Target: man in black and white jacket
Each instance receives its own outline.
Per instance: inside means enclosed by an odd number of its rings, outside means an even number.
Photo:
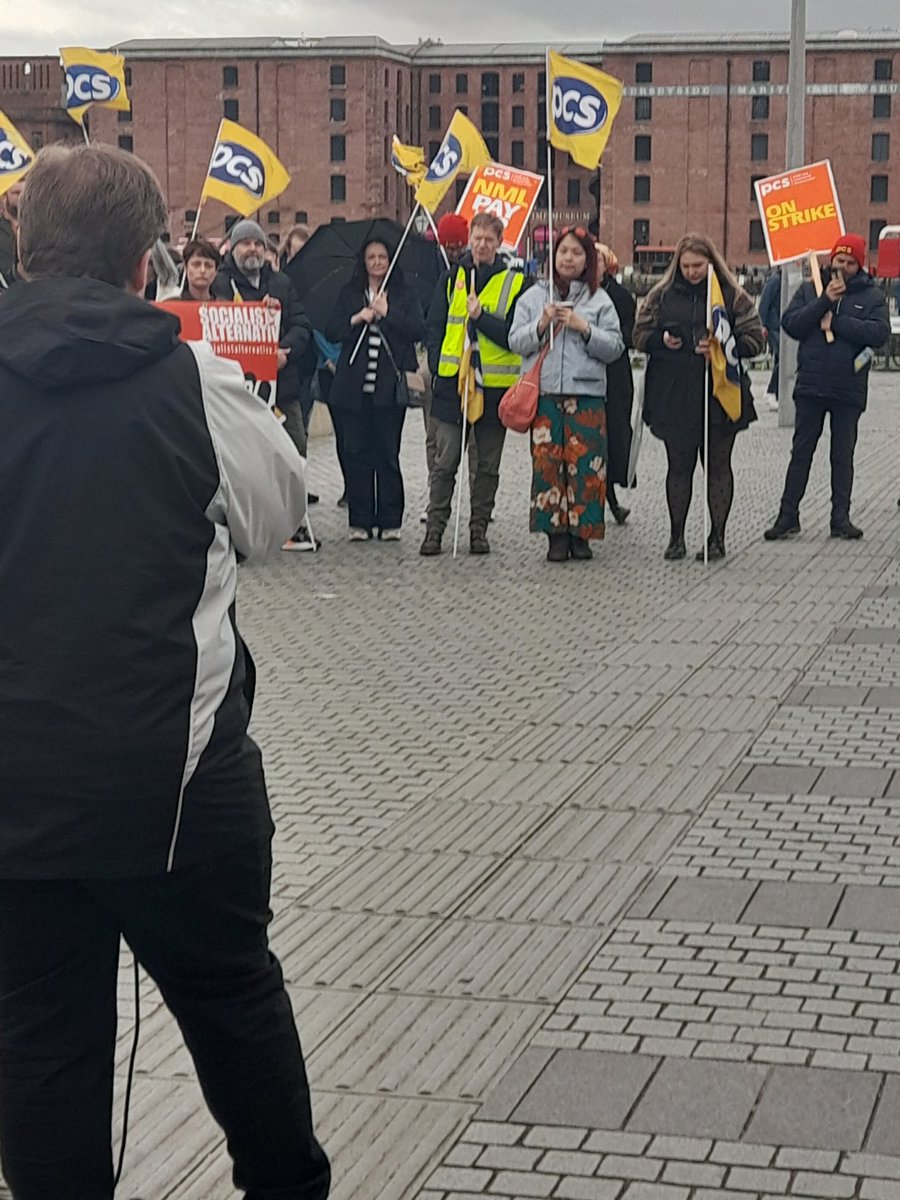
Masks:
[[[329,1163],[314,1137],[304,1065],[280,966],[268,949],[271,820],[259,750],[248,735],[253,666],[235,624],[236,563],[277,549],[305,514],[305,487],[301,457],[268,408],[246,390],[240,371],[201,345],[180,344],[176,319],[141,300],[150,248],[166,223],[166,206],[152,173],[136,157],[106,146],[44,150],[29,175],[20,208],[19,244],[23,283],[0,297],[0,736],[0,1160],[14,1196],[108,1200],[114,1192],[110,1140],[119,940],[123,935],[180,1023],[210,1108],[227,1134],[237,1186],[259,1200],[287,1197],[320,1200],[329,1192]]]

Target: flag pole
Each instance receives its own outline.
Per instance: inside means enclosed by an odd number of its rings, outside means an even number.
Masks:
[[[457,558],[460,527],[462,498],[466,490],[465,486],[467,473],[466,434],[468,415],[468,403],[471,374],[471,368],[467,370],[464,385],[464,393],[461,401],[462,415],[462,425],[460,459],[457,473],[458,485],[453,554],[453,558]],[[470,295],[475,295],[475,271],[473,267],[470,276]],[[467,314],[465,327],[467,332],[469,319]]]
[[[425,214],[431,229],[434,234],[437,247],[445,264],[445,268],[449,271],[450,267],[449,257],[439,239],[439,233],[433,215],[428,208],[422,206],[422,210]]]
[[[548,242],[549,264],[549,293],[550,303],[554,304],[554,278],[555,256],[553,236],[553,168],[551,134],[553,116],[551,72],[550,67],[550,49],[548,45],[545,49],[545,81],[547,161]],[[554,323],[550,322],[549,345],[552,350],[554,342]]]
[[[709,389],[710,364],[708,359],[704,358],[704,541],[703,560],[706,567],[709,563],[709,535],[710,529],[709,506]],[[714,268],[711,261],[708,265],[707,280],[707,310],[706,314],[707,336],[712,337],[712,277]]]

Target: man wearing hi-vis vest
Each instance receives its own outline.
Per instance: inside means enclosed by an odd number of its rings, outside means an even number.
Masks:
[[[516,302],[527,282],[521,272],[511,270],[498,255],[503,235],[503,224],[497,217],[480,213],[471,220],[470,248],[458,263],[439,278],[427,315],[427,340],[429,364],[433,379],[433,405],[437,443],[434,464],[429,480],[430,494],[425,538],[419,553],[428,556],[441,554],[442,537],[450,517],[453,492],[461,458],[462,432],[462,408],[458,380],[464,347],[466,322],[471,320],[477,331],[483,381],[484,413],[466,429],[466,437],[474,435],[477,453],[477,466],[471,488],[470,554],[487,554],[491,550],[486,535],[496,496],[505,431],[498,418],[498,404],[504,393],[519,377],[521,358],[509,350],[508,337]]]

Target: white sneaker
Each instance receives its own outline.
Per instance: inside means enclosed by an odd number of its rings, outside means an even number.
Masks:
[[[351,527],[349,533],[349,540],[353,542],[360,541],[366,541],[370,540],[371,536],[370,532],[365,529]]]
[[[779,406],[778,398],[772,394],[768,394],[767,397],[769,411],[778,412]]]
[[[401,541],[401,529],[396,528],[394,529],[382,529],[380,532],[380,537],[382,541]]]
[[[428,512],[427,508],[421,511],[419,520],[421,524],[427,524]]]

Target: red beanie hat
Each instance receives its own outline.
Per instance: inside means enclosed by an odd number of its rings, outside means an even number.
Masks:
[[[464,217],[455,213],[448,213],[441,217],[438,223],[438,236],[440,244],[444,246],[451,245],[465,245],[468,241],[469,232],[468,223]]]
[[[861,269],[865,269],[866,253],[866,243],[862,236],[854,234],[843,234],[836,241],[829,256],[833,259],[839,253],[847,254],[853,257]]]

